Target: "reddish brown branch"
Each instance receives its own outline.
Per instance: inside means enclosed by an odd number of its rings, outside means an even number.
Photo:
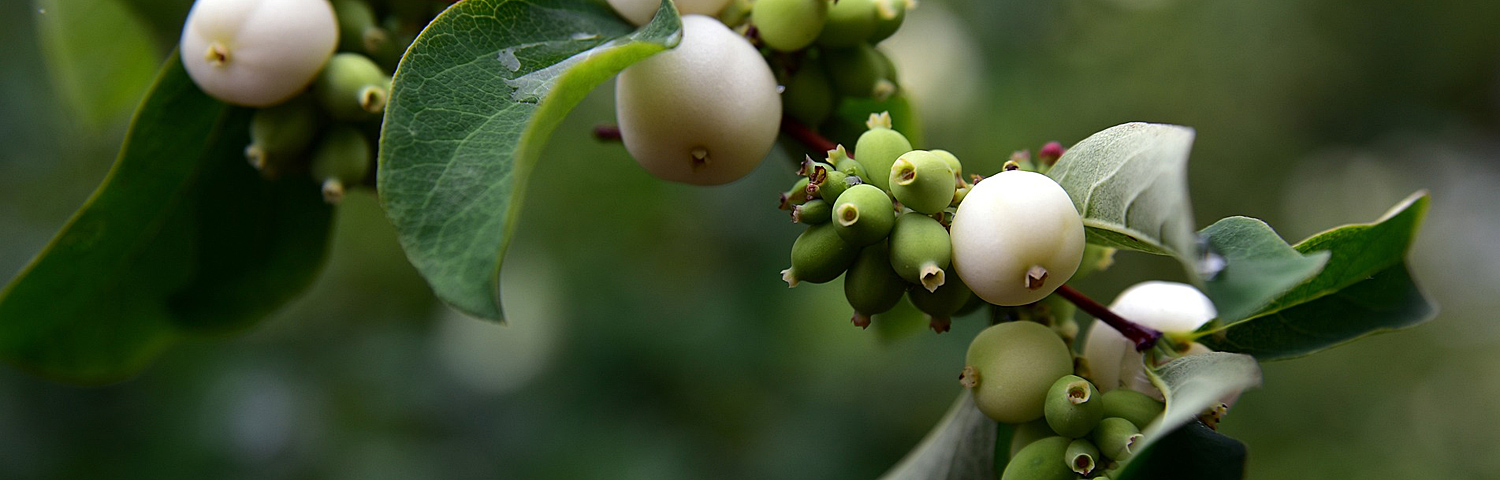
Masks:
[[[1116,314],[1103,305],[1068,285],[1063,285],[1055,292],[1085,312],[1099,319],[1113,328],[1134,343],[1137,351],[1144,351],[1153,347],[1162,336],[1161,332],[1135,323],[1125,319]]]
[[[598,125],[593,128],[593,136],[600,141],[621,141],[622,137],[619,127],[614,125],[603,124],[605,125]]]
[[[819,133],[789,117],[783,117],[781,125],[781,131],[785,134],[797,140],[810,148],[820,152],[825,152],[835,148],[836,144],[824,137]]]

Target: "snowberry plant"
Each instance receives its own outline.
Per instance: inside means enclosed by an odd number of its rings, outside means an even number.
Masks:
[[[544,141],[588,91],[615,78],[616,125],[596,130],[663,181],[702,185],[728,184],[755,171],[784,175],[788,190],[765,193],[765,210],[741,215],[775,214],[770,199],[805,230],[795,238],[768,238],[789,246],[786,286],[841,281],[854,327],[881,326],[895,306],[909,301],[939,334],[958,321],[984,323],[954,370],[958,400],[930,436],[888,472],[888,478],[1039,479],[1240,478],[1246,447],[1216,431],[1242,392],[1261,383],[1259,363],[1307,355],[1372,333],[1415,325],[1434,313],[1407,270],[1405,256],[1429,201],[1419,192],[1373,223],[1342,226],[1290,245],[1259,219],[1232,216],[1197,230],[1189,204],[1186,169],[1195,131],[1181,126],[1128,122],[1071,143],[1011,154],[997,171],[977,171],[951,152],[923,144],[898,73],[878,45],[897,31],[912,4],[903,0],[595,1],[466,0],[458,3],[394,0],[373,5],[359,0],[197,0],[184,27],[180,46],[141,105],[111,175],[50,246],[0,294],[0,358],[47,376],[76,383],[107,382],[130,376],[173,340],[248,327],[306,287],[318,271],[334,206],[350,189],[374,185],[410,261],[447,305],[473,316],[501,320],[499,269]],[[1188,283],[1146,281],[1104,306],[1068,283],[1107,268],[1118,251],[1162,255],[1181,263]],[[756,170],[778,142],[796,165]],[[772,272],[731,272],[775,282]]]

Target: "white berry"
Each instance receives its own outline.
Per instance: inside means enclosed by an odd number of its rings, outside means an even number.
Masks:
[[[1023,305],[1041,300],[1071,278],[1080,264],[1085,241],[1082,221],[1066,192],[1051,178],[1032,172],[1016,170],[1002,172],[987,178],[974,185],[957,209],[950,228],[953,255],[952,262],[955,272],[974,293],[989,303],[1006,306]]]
[[[666,180],[702,185],[726,184],[751,172],[769,152],[778,134],[782,107],[775,77],[757,50],[744,38],[711,17],[687,14],[683,19],[683,38],[678,46],[634,64],[619,74],[616,85],[616,114],[623,142],[632,157],[653,175]]]
[[[1121,293],[1109,307],[1111,311],[1130,321],[1158,330],[1166,334],[1192,332],[1217,316],[1214,306],[1206,296],[1190,285],[1172,282],[1149,281],[1132,286]],[[1149,381],[1143,368],[1142,355],[1135,350],[1133,343],[1107,324],[1096,320],[1085,344],[1083,356],[1086,360],[1091,378],[1102,392],[1118,388],[1129,388],[1161,399],[1161,394]],[[1190,355],[1211,351],[1196,342],[1183,354]]]
[[[204,92],[224,102],[245,106],[264,107],[280,103],[305,90],[337,47],[338,29],[334,12],[327,0],[197,0],[188,14],[180,42],[181,59],[189,75]]]
[[[609,5],[625,19],[638,26],[648,23],[656,13],[661,3],[659,0],[607,0]],[[711,16],[717,15],[731,0],[674,0],[674,4],[681,15],[697,14]]]

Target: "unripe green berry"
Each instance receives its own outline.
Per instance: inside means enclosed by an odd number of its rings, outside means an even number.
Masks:
[[[1040,419],[1043,415],[1046,392],[1057,378],[1070,374],[1072,369],[1072,355],[1064,342],[1046,326],[1028,321],[1012,321],[998,324],[985,329],[972,340],[966,355],[966,363],[959,381],[972,392],[976,406],[989,417],[1002,423],[1020,423]]]
[[[894,34],[902,24],[907,11],[912,7],[912,0],[876,0],[876,26],[868,40],[872,45],[878,43]]]
[[[929,291],[924,288],[912,288],[908,293],[908,297],[913,304],[926,315],[930,326],[934,331],[939,333],[949,331],[953,315],[966,305],[973,296],[969,288],[955,277],[945,279],[944,284],[933,291]]]
[[[891,268],[889,260],[889,250],[886,242],[878,242],[862,249],[845,277],[844,286],[845,296],[854,311],[852,320],[855,325],[865,328],[869,325],[871,316],[888,311],[898,303],[908,286]]]
[[[866,174],[861,177],[883,190],[890,190],[889,177],[892,165],[902,155],[912,150],[912,145],[905,136],[889,127],[889,122],[882,126],[878,124],[860,135],[855,146],[855,158],[863,167]],[[887,123],[890,117],[885,116]]]
[[[860,184],[860,180],[835,169],[828,169],[821,177],[821,181],[817,184],[818,194],[822,199],[831,203],[836,201],[840,195],[844,193],[850,187]]]
[[[908,208],[921,213],[930,214],[938,213],[949,206],[953,199],[955,190],[954,175],[949,165],[943,158],[928,151],[916,150],[901,155],[893,164],[888,179],[891,192],[896,199]]]
[[[310,167],[313,178],[321,182],[325,201],[331,204],[338,204],[342,199],[347,186],[360,184],[368,173],[373,156],[368,142],[362,133],[355,128],[347,125],[335,125],[329,129],[319,141],[312,158]]]
[[[1116,461],[1125,461],[1134,453],[1133,448],[1141,441],[1142,437],[1137,427],[1128,420],[1116,417],[1107,417],[1102,420],[1093,432],[1091,438],[1093,442],[1099,449],[1102,455]]]
[[[1103,417],[1116,417],[1126,419],[1139,429],[1144,429],[1165,410],[1163,403],[1143,393],[1128,389],[1115,389],[1105,392],[1101,396]]]
[[[372,59],[363,55],[345,52],[333,56],[317,80],[315,87],[316,94],[325,111],[334,118],[345,121],[359,121],[371,118],[384,111],[391,80]]]
[[[856,46],[866,42],[876,29],[876,0],[837,0],[829,10],[827,20],[817,40],[818,45],[828,48],[846,48]]]
[[[806,177],[802,177],[788,190],[780,195],[780,203],[778,208],[785,210],[792,209],[794,206],[804,204],[808,199],[807,188],[810,180]]]
[[[948,151],[939,149],[929,151],[933,154],[944,160],[953,172],[956,187],[964,185],[962,178],[962,164],[955,155]]]
[[[1000,480],[1075,480],[1078,476],[1065,464],[1064,459],[1070,440],[1063,437],[1049,437],[1031,443],[1015,455],[1006,466]]]
[[[616,80],[616,111],[622,139],[631,156],[650,173],[665,180],[701,185],[723,184],[739,179],[757,167],[775,144],[782,114],[776,79],[761,54],[746,39],[713,18],[700,15],[683,15],[683,38],[677,47],[651,56],[623,70]]]
[[[1047,392],[1044,407],[1045,418],[1050,427],[1060,435],[1071,438],[1080,438],[1088,434],[1103,417],[1103,402],[1097,389],[1089,381],[1074,375],[1066,375],[1054,382]]]
[[[1014,425],[1014,430],[1011,441],[1009,452],[1009,457],[1013,458],[1025,447],[1038,440],[1057,436],[1046,423],[1044,418]]]
[[[815,199],[806,202],[793,208],[792,217],[794,222],[812,225],[827,223],[832,219],[832,205],[828,202],[821,199]]]
[[[787,81],[781,96],[786,114],[804,125],[817,126],[827,119],[835,107],[836,99],[832,86],[823,66],[816,62],[803,62],[801,66]]]
[[[265,107],[280,103],[294,96],[310,84],[337,47],[338,27],[334,12],[327,0],[196,0],[187,16],[180,40],[181,61],[196,85],[207,94],[221,101],[242,106]]]
[[[862,184],[850,187],[839,196],[833,207],[834,225],[838,234],[848,242],[855,245],[870,245],[883,240],[889,235],[896,221],[896,217],[889,197],[882,190],[870,185]]]
[[[908,212],[898,216],[890,232],[892,256],[892,264],[897,273],[909,282],[919,285],[929,291],[934,291],[945,283],[952,252],[948,231],[935,219],[915,212]]]
[[[884,101],[896,92],[896,84],[890,80],[893,74],[889,70],[887,57],[868,44],[860,44],[851,48],[829,49],[824,51],[823,60],[836,92],[850,97],[871,98]],[[856,159],[863,154],[856,148]]]
[[[831,223],[811,226],[796,239],[791,250],[791,267],[782,271],[783,280],[787,282],[790,287],[794,287],[801,282],[824,283],[837,278],[849,268],[858,253],[858,248],[843,240],[835,231]]]
[[[765,45],[778,51],[793,51],[800,50],[812,44],[818,37],[828,17],[830,1],[826,0],[758,0],[752,6],[751,19]]]
[[[984,179],[972,188],[958,207],[951,225],[955,271],[979,296],[994,305],[1011,306],[1033,303],[1047,296],[1068,280],[1078,268],[1084,247],[1084,230],[1081,218],[1068,195],[1055,181],[1041,174],[1017,170],[1002,172]]]
[[[339,38],[339,49],[343,51],[371,54],[382,51],[390,40],[389,33],[378,24],[374,11],[365,0],[334,0],[332,3],[338,20]]]
[[[268,178],[273,178],[292,168],[312,144],[319,125],[318,112],[308,97],[302,96],[275,106],[257,110],[251,119],[250,130],[251,143],[246,148],[245,152],[248,162]]]
[[[1097,468],[1102,458],[1097,447],[1086,439],[1078,438],[1069,443],[1064,455],[1064,461],[1070,469],[1079,475],[1086,476]]]

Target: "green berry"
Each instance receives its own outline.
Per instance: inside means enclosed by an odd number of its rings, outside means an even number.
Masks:
[[[829,48],[844,48],[853,47],[864,43],[875,32],[877,11],[876,0],[837,0],[829,10],[827,20],[817,40],[818,45]]]
[[[872,45],[878,43],[894,34],[903,23],[906,13],[911,7],[912,0],[876,0],[876,26],[868,40]]]
[[[950,264],[952,250],[948,232],[936,219],[914,212],[908,212],[897,217],[891,232],[892,265],[896,272],[909,282],[920,285],[931,293],[946,282],[946,270]]]
[[[933,154],[944,160],[954,173],[955,185],[962,185],[962,164],[955,155],[948,151],[939,149],[929,150]]]
[[[1143,439],[1138,429],[1131,421],[1118,417],[1109,417],[1102,420],[1092,434],[1093,443],[1098,447],[1102,455],[1117,461],[1127,460],[1133,453],[1133,448]]]
[[[812,283],[825,283],[838,277],[850,267],[859,249],[840,238],[831,223],[811,226],[796,239],[791,250],[791,267],[782,271],[783,278],[791,288],[804,281]]]
[[[1063,437],[1050,437],[1033,442],[1022,449],[1009,461],[1000,480],[1075,480],[1078,476],[1065,464],[1064,459],[1070,440]]]
[[[854,262],[850,267],[844,281],[844,290],[846,298],[855,311],[852,320],[855,325],[865,328],[869,325],[871,316],[888,311],[899,302],[908,285],[891,269],[889,258],[889,250],[886,242],[878,242],[862,249]]]
[[[913,288],[908,293],[908,297],[915,306],[926,315],[930,326],[935,331],[941,333],[949,330],[951,323],[951,318],[973,298],[972,292],[960,281],[956,277],[946,279],[943,285],[930,292],[923,288]]]
[[[806,202],[793,208],[792,217],[794,222],[810,225],[814,225],[828,223],[831,219],[832,209],[832,205],[828,202],[821,199],[815,199]]]
[[[372,59],[363,55],[345,52],[334,55],[328,62],[315,85],[315,91],[325,111],[334,118],[345,121],[359,121],[371,118],[383,111],[387,99],[391,80]]]
[[[1012,321],[991,326],[980,332],[971,342],[966,355],[966,364],[960,377],[960,383],[972,392],[976,406],[990,418],[1002,423],[1021,423],[1043,418],[1045,393],[1057,378],[1070,374],[1072,369],[1072,355],[1064,342],[1046,326],[1028,321]]]
[[[870,245],[885,239],[891,232],[896,222],[896,216],[889,198],[882,190],[870,185],[862,184],[850,187],[839,196],[833,207],[833,213],[836,218],[834,225],[838,234],[848,242],[855,245]]]
[[[1102,412],[1105,417],[1116,417],[1126,419],[1139,429],[1143,429],[1165,410],[1163,403],[1143,393],[1128,389],[1118,388],[1104,393],[1101,397],[1102,407]]]
[[[1087,440],[1079,438],[1071,441],[1066,448],[1063,460],[1069,468],[1079,475],[1086,476],[1098,467],[1101,457],[1098,448]]]
[[[1103,404],[1100,394],[1095,386],[1083,378],[1073,375],[1066,375],[1056,380],[1048,390],[1044,406],[1045,417],[1050,427],[1060,435],[1071,438],[1080,438],[1088,434],[1103,417]]]
[[[899,132],[890,128],[888,122],[884,126],[876,125],[860,135],[855,146],[855,158],[863,167],[866,174],[862,177],[870,183],[884,190],[890,190],[889,176],[892,166],[900,156],[912,150],[912,146],[906,137]]]
[[[245,154],[250,164],[268,178],[273,178],[292,168],[312,144],[319,125],[318,112],[309,97],[301,96],[275,106],[257,110],[251,119],[250,130],[251,143],[246,147]]]
[[[1015,425],[1010,446],[1009,455],[1012,459],[1025,447],[1038,440],[1056,436],[1055,432],[1052,431],[1043,418]]]
[[[805,177],[801,177],[788,191],[781,194],[779,209],[788,210],[797,205],[804,204],[808,199],[807,188],[809,184],[809,179]]]
[[[332,4],[338,21],[339,37],[339,50],[372,54],[383,50],[390,41],[389,34],[377,22],[374,11],[365,0],[334,0]]]
[[[821,175],[821,181],[817,183],[818,193],[821,198],[831,203],[836,201],[839,196],[852,186],[860,184],[858,178],[853,178],[841,171],[831,168],[826,170],[825,174]]]
[[[846,96],[884,100],[896,92],[895,83],[889,80],[892,74],[889,70],[887,58],[873,47],[867,44],[861,44],[854,47],[824,50],[823,58],[828,74],[831,78],[835,91]],[[856,147],[856,155],[862,155]]]
[[[949,165],[943,158],[928,151],[915,150],[901,155],[892,165],[888,180],[892,195],[906,207],[918,212],[928,214],[937,213],[948,207],[953,200],[955,191],[954,174]]]
[[[314,179],[321,181],[325,201],[331,204],[338,204],[344,196],[346,186],[361,184],[368,172],[373,156],[368,142],[363,134],[353,127],[346,125],[335,125],[328,130],[315,148],[311,162],[311,172]]]
[[[833,111],[836,101],[832,85],[822,65],[816,62],[803,62],[801,66],[787,81],[782,95],[783,109],[785,113],[804,125],[815,126],[821,124]]]
[[[829,8],[829,0],[758,0],[752,5],[751,19],[765,45],[778,51],[794,51],[803,49],[816,40],[828,16]]]

